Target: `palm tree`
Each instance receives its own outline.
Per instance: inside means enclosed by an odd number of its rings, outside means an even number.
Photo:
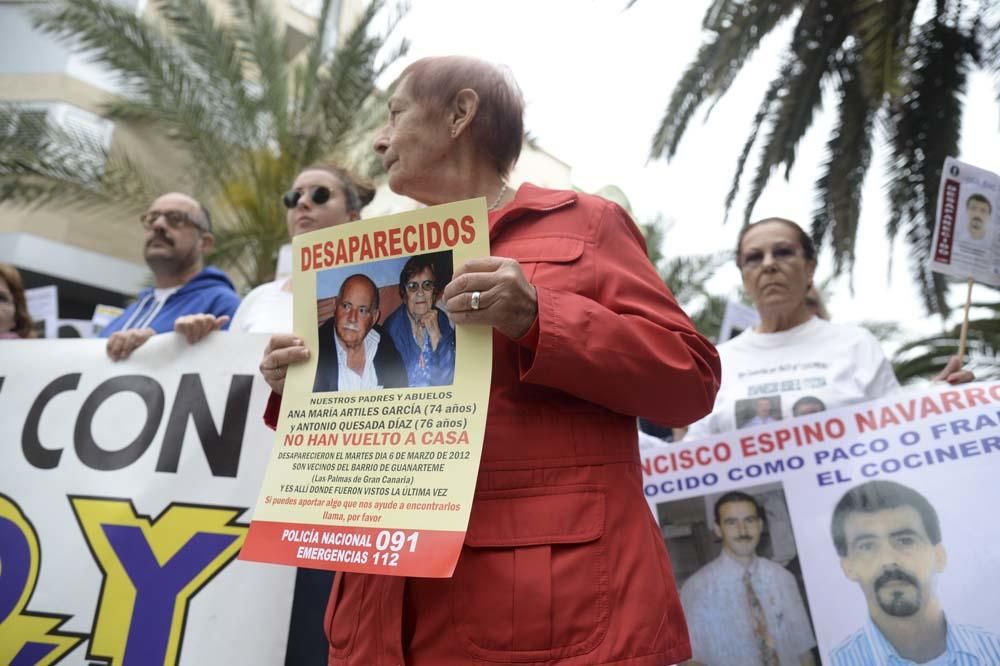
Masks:
[[[678,302],[689,316],[699,332],[714,341],[718,339],[728,298],[711,292],[707,284],[722,265],[732,260],[732,253],[724,252],[700,255],[682,255],[667,257],[662,253],[662,245],[671,225],[663,220],[661,215],[639,226],[647,244],[647,255]]]
[[[227,0],[225,16],[216,15],[207,0],[152,0],[143,18],[112,0],[59,0],[35,10],[35,26],[79,47],[119,79],[123,92],[104,103],[102,113],[152,151],[161,151],[165,140],[180,157],[181,170],[194,195],[218,212],[215,260],[237,271],[250,286],[271,279],[277,249],[287,240],[280,197],[301,167],[320,160],[338,160],[370,175],[372,162],[358,158],[382,112],[383,95],[375,85],[376,79],[408,49],[405,40],[392,50],[385,45],[403,10],[398,8],[384,32],[372,28],[385,1],[374,0],[333,50],[328,47],[332,0],[323,0],[312,43],[295,55],[271,0]],[[143,164],[120,145],[109,151],[91,139],[30,117],[23,109],[8,105],[0,107],[0,201],[19,203],[71,203],[135,211],[167,188],[158,165]]]
[[[961,324],[942,334],[909,342],[900,347],[893,359],[893,365],[898,379],[902,383],[932,376],[941,370],[958,347]],[[974,303],[974,307],[987,309],[992,314],[984,318],[970,319],[967,340],[968,357],[966,367],[975,373],[977,380],[1000,380],[1000,302],[988,303]]]
[[[836,122],[827,144],[828,155],[816,184],[816,205],[810,229],[817,244],[831,243],[836,274],[853,269],[855,242],[861,210],[861,188],[876,142],[884,138],[890,146],[888,195],[892,213],[885,226],[890,239],[902,232],[910,249],[911,269],[929,312],[948,313],[946,279],[926,268],[935,216],[936,195],[944,157],[958,154],[964,93],[969,73],[976,67],[1000,72],[1000,12],[997,0],[841,0],[711,0],[702,24],[709,36],[675,87],[669,105],[652,142],[652,157],[673,156],[694,113],[705,104],[719,101],[765,36],[789,19],[797,23],[777,75],[766,90],[737,164],[726,206],[727,214],[739,192],[744,169],[763,129],[759,161],[751,182],[744,214],[745,224],[776,167],[783,166],[786,179],[795,162],[796,150],[827,94],[837,96]]]

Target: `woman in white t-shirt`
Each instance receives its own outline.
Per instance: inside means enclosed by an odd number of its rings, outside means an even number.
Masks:
[[[283,195],[283,202],[287,210],[286,222],[290,238],[303,233],[331,227],[360,219],[360,210],[373,199],[374,190],[357,182],[344,168],[331,164],[315,164],[303,169],[295,179],[291,190]],[[292,331],[292,296],[290,279],[282,278],[257,286],[243,299],[232,320],[228,330],[253,333],[288,333]],[[174,329],[186,335],[190,343],[196,342],[218,327],[211,315],[198,314],[179,318]]]
[[[691,426],[685,439],[693,439],[878,398],[899,388],[893,370],[873,335],[861,327],[832,323],[816,317],[806,301],[816,267],[816,250],[809,235],[794,222],[780,218],[767,218],[744,228],[738,240],[736,260],[742,274],[744,288],[760,315],[760,324],[718,347],[722,364],[722,382],[712,413]],[[954,356],[936,379],[956,383],[972,381],[972,373],[961,369],[959,359]]]

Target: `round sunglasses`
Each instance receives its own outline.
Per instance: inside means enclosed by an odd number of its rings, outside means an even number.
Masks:
[[[303,196],[307,196],[310,201],[315,205],[322,205],[329,201],[332,193],[330,189],[324,186],[318,186],[309,189],[307,193],[295,190],[290,191],[284,194],[282,199],[285,207],[290,210],[295,208]]]

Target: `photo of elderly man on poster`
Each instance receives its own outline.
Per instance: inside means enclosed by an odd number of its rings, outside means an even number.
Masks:
[[[384,388],[404,388],[408,386],[406,370],[403,361],[390,336],[377,325],[381,317],[379,290],[372,278],[362,273],[355,273],[344,280],[338,293],[335,314],[318,328],[320,346],[313,392],[340,391],[357,391]]]
[[[831,651],[829,662],[832,666],[867,666],[875,664],[906,666],[913,664],[940,666],[989,666],[1000,664],[1000,636],[980,628],[949,621],[939,598],[936,579],[944,571],[948,560],[942,536],[942,526],[934,506],[920,492],[896,482],[877,480],[859,485],[846,492],[835,505],[831,525],[831,533],[844,575],[861,588],[870,615],[864,625]],[[997,590],[983,589],[982,593],[991,599],[995,608]]]
[[[708,666],[810,666],[817,664],[813,652],[816,642],[796,579],[785,567],[757,554],[766,522],[766,514],[760,502],[751,493],[732,491],[719,496],[714,505],[714,532],[722,542],[722,553],[686,580],[681,589],[681,598],[688,624],[693,660],[687,663]]]

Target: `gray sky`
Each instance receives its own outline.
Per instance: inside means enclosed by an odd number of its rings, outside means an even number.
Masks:
[[[674,221],[663,249],[668,256],[731,248],[738,230],[741,208],[723,225],[723,206],[738,155],[764,89],[774,73],[792,26],[787,24],[768,38],[706,122],[704,108],[693,120],[673,161],[647,162],[650,140],[669,99],[670,91],[704,39],[700,24],[706,4],[703,0],[642,0],[625,12],[623,0],[416,0],[399,31],[412,41],[409,60],[426,55],[468,54],[510,66],[527,99],[527,126],[545,149],[572,166],[575,185],[590,190],[615,183],[629,196],[639,222],[661,214]],[[866,182],[853,297],[845,277],[834,284],[830,307],[836,320],[896,319],[912,332],[934,332],[936,322],[923,316],[908,275],[905,247],[897,241],[891,284],[886,281],[889,247],[882,230],[887,211],[884,195],[885,151],[877,151]],[[832,114],[819,114],[800,149],[790,183],[777,176],[755,208],[754,217],[778,215],[809,224],[813,207],[813,188],[825,151]],[[960,159],[996,171],[1000,170],[1000,124],[992,79],[982,74],[970,82]],[[740,277],[732,266],[721,271],[713,283],[721,293],[735,290]],[[823,256],[818,273],[821,279],[829,274],[832,262]],[[964,295],[964,289],[954,289],[953,301]],[[835,109],[835,97],[829,96],[826,108]]]

